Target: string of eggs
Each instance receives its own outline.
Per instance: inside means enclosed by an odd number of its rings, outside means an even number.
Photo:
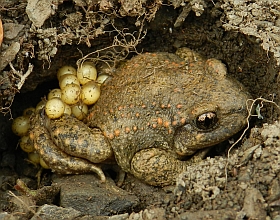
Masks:
[[[59,87],[50,91],[47,96],[47,100],[40,101],[35,108],[31,107],[24,110],[23,115],[14,119],[12,125],[12,131],[17,135],[21,137],[19,143],[19,145],[23,151],[27,152],[29,161],[35,164],[40,164],[43,168],[48,169],[47,165],[35,150],[33,143],[29,137],[30,123],[30,117],[34,112],[37,113],[41,110],[44,109],[47,116],[51,119],[55,119],[59,118],[64,114],[71,115],[82,121],[86,116],[88,112],[88,106],[94,104],[100,96],[101,92],[100,86],[105,82],[109,75],[102,74],[97,77],[97,71],[94,64],[90,62],[84,62],[79,66],[77,70],[71,66],[64,66],[59,69],[57,73],[57,78],[59,82]]]

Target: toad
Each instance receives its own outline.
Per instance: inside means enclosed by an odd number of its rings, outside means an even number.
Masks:
[[[100,165],[105,163],[113,158],[123,171],[130,173],[148,184],[159,186],[169,185],[174,183],[178,174],[185,170],[188,165],[196,161],[191,156],[200,151],[206,149],[227,139],[242,129],[246,123],[247,114],[246,101],[250,96],[242,85],[228,75],[225,65],[217,59],[205,59],[195,52],[186,48],[181,48],[174,54],[164,52],[152,53],[143,53],[134,57],[117,70],[112,79],[103,86],[101,97],[91,109],[86,124],[70,116],[64,115],[61,119],[51,120],[46,118],[42,113],[32,119],[32,128],[30,136],[38,153],[53,171],[64,174],[74,174],[94,172],[100,176],[101,180],[105,182],[105,177]]]

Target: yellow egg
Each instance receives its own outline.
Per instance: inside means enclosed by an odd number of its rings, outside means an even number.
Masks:
[[[76,75],[76,69],[74,67],[70,66],[66,66],[68,65],[62,67],[58,70],[57,75],[57,79],[60,80],[60,77],[64,75],[69,74]]]
[[[79,86],[75,84],[67,84],[62,90],[62,95],[61,97],[62,101],[69,105],[75,104],[79,101],[81,90],[80,86]]]
[[[58,118],[62,116],[64,112],[65,106],[61,99],[57,98],[53,98],[53,99],[48,100],[45,107],[45,111],[48,117],[52,119],[54,119]]]
[[[53,98],[61,98],[61,89],[54,89],[50,91],[47,98],[48,98],[48,100],[52,99]]]
[[[40,163],[41,167],[43,167],[45,169],[51,169],[49,167],[41,157],[40,158]]]
[[[29,136],[30,135],[26,135],[26,136],[21,137],[19,144],[22,150],[28,153],[35,151],[35,149],[32,141]]]
[[[32,115],[35,111],[35,108],[31,107],[27,108],[23,111],[23,116],[28,116]]]
[[[41,100],[37,105],[35,109],[35,113],[36,111],[37,113],[41,110],[44,109],[46,102],[45,100]]]
[[[13,120],[12,126],[12,130],[16,135],[21,136],[27,135],[28,131],[30,127],[30,124],[29,117],[25,116],[21,116],[17,117],[17,118]]]
[[[98,76],[96,80],[96,83],[101,84],[103,84],[109,77],[109,75],[102,74]]]
[[[72,109],[72,114],[79,120],[83,120],[86,116],[88,112],[88,106],[86,104],[82,103],[78,104],[76,104],[72,106],[71,111]]]
[[[87,105],[91,105],[95,103],[99,98],[101,93],[100,88],[97,83],[91,81],[82,86],[81,93],[81,100]]]
[[[83,62],[79,67],[77,71],[77,77],[80,83],[81,84],[83,85],[88,82],[94,80],[96,80],[97,76],[97,71],[93,63],[87,62]]]
[[[28,153],[28,159],[35,164],[39,164],[40,162],[40,158],[39,154],[35,151],[35,152]]]
[[[66,85],[71,84],[76,84],[80,86],[79,80],[78,79],[75,75],[68,74],[61,76],[61,77],[59,81],[59,85],[62,90]]]
[[[71,112],[71,107],[65,103],[64,102],[65,107],[64,114],[71,115],[72,111]]]

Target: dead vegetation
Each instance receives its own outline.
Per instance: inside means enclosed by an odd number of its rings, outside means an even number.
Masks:
[[[77,62],[77,66],[79,66],[84,62],[88,60],[96,64],[101,62],[106,64],[107,68],[111,69],[115,68],[117,64],[121,61],[125,60],[130,53],[139,53],[136,48],[139,43],[145,38],[147,31],[143,30],[145,18],[144,18],[141,23],[139,30],[137,32],[131,33],[129,31],[126,27],[122,30],[118,30],[116,26],[112,25],[114,29],[115,30],[111,32],[115,32],[118,33],[114,36],[112,45],[92,52],[84,56],[80,59]]]

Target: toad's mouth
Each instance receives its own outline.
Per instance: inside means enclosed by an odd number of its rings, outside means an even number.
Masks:
[[[232,144],[228,139],[221,142],[210,146],[196,151],[191,155],[181,155],[177,154],[178,157],[177,158],[181,161],[189,161],[190,159],[194,159],[194,161],[204,159],[208,157],[213,158],[217,156],[220,156],[225,155],[228,150],[232,145]],[[240,135],[240,134],[242,131],[232,136],[234,140],[237,140]],[[196,159],[193,158],[196,157]]]

